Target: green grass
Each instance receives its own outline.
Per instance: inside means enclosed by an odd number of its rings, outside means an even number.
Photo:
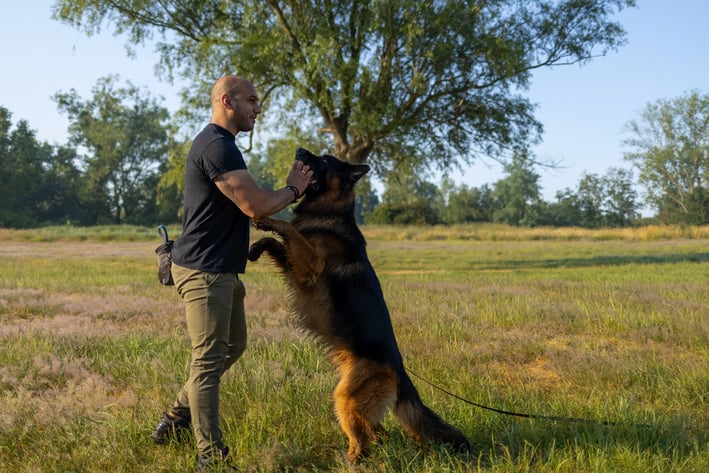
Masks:
[[[482,410],[451,397],[414,377],[424,402],[469,436],[474,451],[460,455],[435,446],[421,450],[404,436],[391,415],[385,421],[390,436],[357,467],[348,467],[342,457],[348,445],[334,418],[330,396],[337,378],[322,349],[292,324],[283,283],[270,263],[249,264],[246,275],[249,345],[243,357],[225,377],[222,386],[223,429],[237,466],[246,471],[271,472],[343,471],[372,472],[709,472],[709,238],[706,227],[587,231],[479,226],[432,229],[365,227],[370,257],[380,277],[407,367],[436,384],[474,402],[510,411],[614,422],[609,425],[518,418]],[[0,472],[186,472],[194,470],[194,447],[190,440],[155,446],[148,435],[184,379],[189,355],[181,303],[173,289],[158,285],[154,249],[160,241],[154,229],[113,227],[90,229],[48,229],[0,232]]]

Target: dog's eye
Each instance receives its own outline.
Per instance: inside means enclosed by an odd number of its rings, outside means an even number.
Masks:
[[[328,165],[328,161],[326,159],[322,159],[321,162],[322,166],[327,167]]]

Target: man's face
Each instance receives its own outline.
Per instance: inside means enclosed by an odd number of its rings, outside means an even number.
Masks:
[[[237,89],[230,95],[230,99],[232,108],[232,115],[230,118],[237,130],[241,132],[252,131],[257,117],[261,112],[258,95],[253,85],[248,84]]]

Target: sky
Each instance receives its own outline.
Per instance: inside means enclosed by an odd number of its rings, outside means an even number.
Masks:
[[[638,7],[622,11],[617,18],[627,32],[627,44],[619,49],[582,66],[574,65],[543,69],[535,72],[530,89],[524,93],[537,106],[536,117],[544,126],[543,142],[531,150],[539,160],[560,162],[559,169],[539,169],[543,198],[552,202],[557,191],[575,187],[583,173],[605,175],[610,167],[631,168],[622,156],[629,150],[623,146],[625,124],[638,117],[646,105],[661,99],[674,99],[692,90],[709,93],[709,36],[705,31],[709,10],[709,0],[637,0]],[[179,84],[171,85],[156,77],[155,68],[158,58],[150,46],[138,49],[135,59],[127,56],[124,37],[113,36],[110,28],[92,37],[50,18],[54,0],[34,0],[27,2],[0,0],[0,105],[12,112],[12,124],[24,119],[36,133],[37,139],[54,144],[66,144],[68,121],[58,110],[51,96],[74,88],[82,99],[88,99],[98,79],[113,74],[148,91],[152,97],[164,97],[163,105],[173,112],[179,107]],[[458,183],[473,186],[492,184],[503,176],[500,166],[491,160],[484,160],[451,177]]]

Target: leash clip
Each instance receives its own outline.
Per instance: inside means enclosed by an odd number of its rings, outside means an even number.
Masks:
[[[165,225],[162,224],[158,226],[158,232],[159,236],[164,240],[165,243],[169,242],[168,231]]]

